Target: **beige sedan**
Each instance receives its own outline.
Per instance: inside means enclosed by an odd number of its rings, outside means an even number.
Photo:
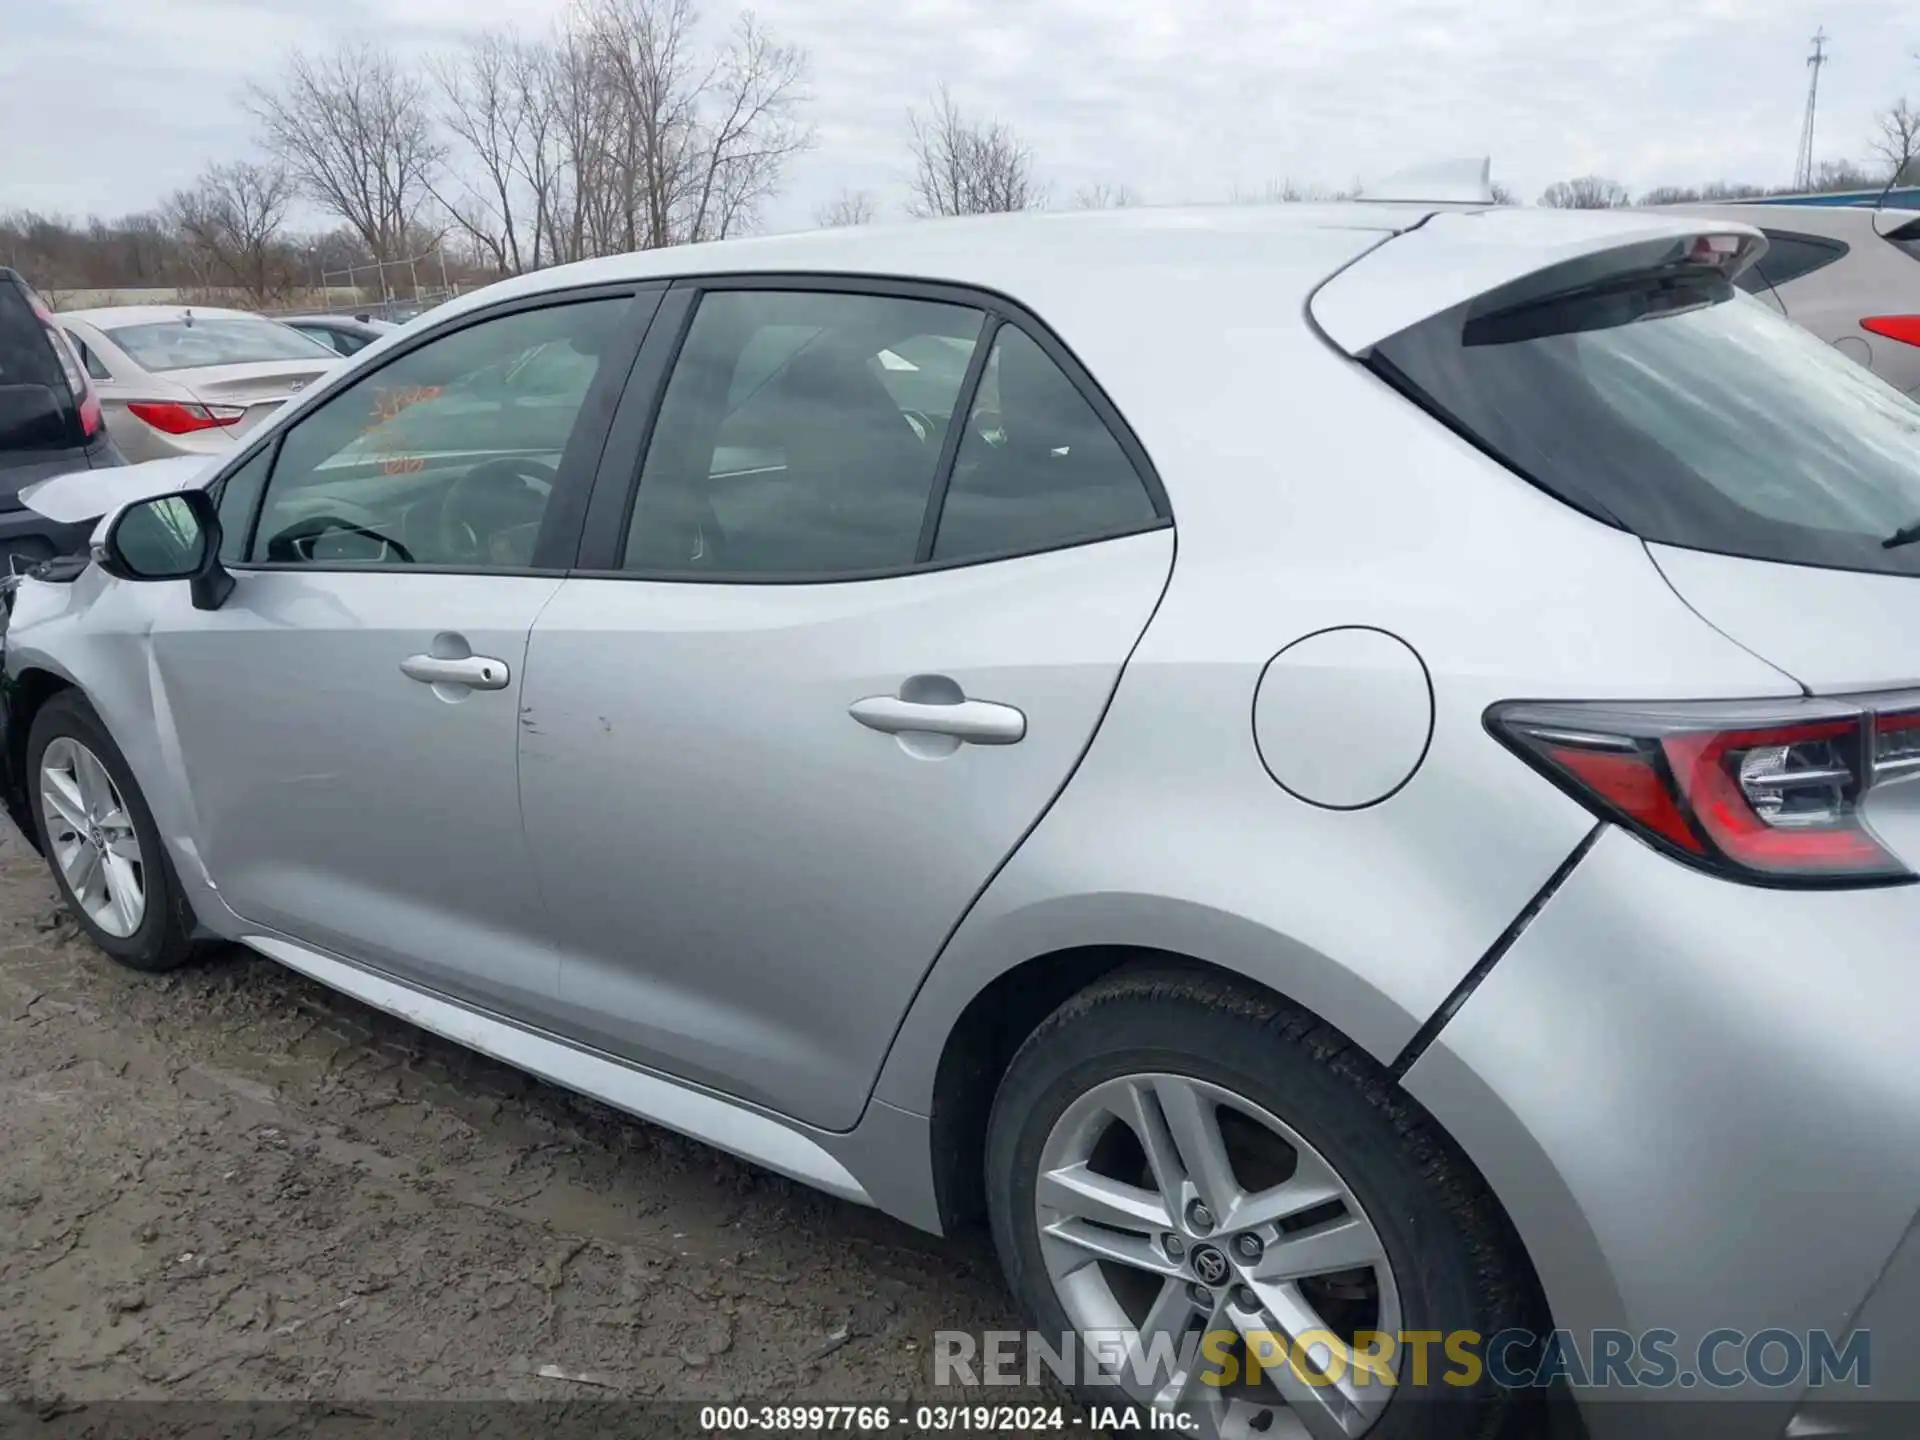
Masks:
[[[57,318],[98,390],[110,435],[130,463],[188,455],[219,455],[287,400],[343,361],[339,353],[284,324],[242,311],[204,307],[105,307],[62,313]]]

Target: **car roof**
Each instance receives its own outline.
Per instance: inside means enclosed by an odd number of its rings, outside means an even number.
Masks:
[[[1354,201],[1328,204],[1272,203],[1025,213],[816,230],[657,249],[581,262],[506,280],[449,301],[435,312],[436,322],[490,303],[572,287],[711,275],[778,273],[881,277],[959,284],[1005,293],[1040,311],[1054,325],[1108,327],[1114,315],[1127,316],[1129,294],[1175,290],[1186,300],[1216,299],[1230,306],[1278,302],[1297,315],[1306,296],[1342,267],[1397,234],[1440,226],[1447,235],[1446,256],[1398,274],[1395,308],[1417,318],[1445,305],[1427,306],[1420,290],[1452,296],[1464,285],[1483,288],[1576,254],[1659,236],[1700,233],[1699,218],[1648,211],[1578,211],[1452,203]]]
[[[1287,204],[1133,207],[1100,211],[1030,212],[821,229],[662,248],[579,262],[505,280],[436,307],[435,319],[495,300],[567,287],[704,275],[798,273],[897,278],[1019,290],[1020,276],[1083,267],[1133,268],[1142,265],[1255,260],[1273,270],[1312,264],[1330,248],[1355,250],[1418,223],[1437,207],[1383,202],[1327,205]]]
[[[79,309],[61,312],[58,319],[80,321],[99,328],[180,320],[189,312],[197,319],[209,318],[226,319],[234,318],[261,319],[255,312],[202,305],[148,305]]]

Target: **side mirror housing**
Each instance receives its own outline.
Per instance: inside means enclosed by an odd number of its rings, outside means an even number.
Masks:
[[[235,581],[218,558],[222,536],[216,505],[206,490],[191,490],[134,502],[119,511],[92,550],[92,559],[107,573],[126,582],[154,582],[185,579],[191,581],[191,599],[196,609],[217,610],[233,591]]]

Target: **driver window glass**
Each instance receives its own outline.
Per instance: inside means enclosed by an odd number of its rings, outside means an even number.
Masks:
[[[913,566],[936,470],[986,316],[969,307],[873,295],[743,290],[709,293],[702,301],[668,384],[638,488],[624,559],[625,568],[657,573],[833,575]]]
[[[340,392],[286,432],[247,558],[255,563],[424,565],[478,570],[529,566],[556,472],[607,345],[631,302],[618,297],[516,313],[459,330],[407,354]]]
[[[1032,552],[1136,530],[1158,520],[1153,500],[1120,444],[1073,382],[1026,333],[1009,324],[998,331],[947,490],[933,552],[935,562]]]

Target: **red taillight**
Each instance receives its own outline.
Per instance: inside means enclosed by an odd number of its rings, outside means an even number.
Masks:
[[[103,413],[98,399],[89,388],[80,401],[79,414],[83,435],[89,440],[100,433],[104,425]]]
[[[1912,880],[1912,871],[1880,843],[1860,811],[1873,788],[1920,775],[1920,715],[1910,694],[1889,699],[1888,708],[1814,700],[1727,705],[1575,703],[1497,705],[1487,715],[1490,731],[1602,818],[1623,825],[1678,859],[1728,877],[1766,884],[1872,884]]]
[[[1863,318],[1859,323],[1862,329],[1881,336],[1914,346],[1920,346],[1920,315],[1889,315]]]
[[[180,435],[233,425],[245,415],[245,407],[229,406],[212,406],[171,402],[128,402],[128,412],[166,434]]]

